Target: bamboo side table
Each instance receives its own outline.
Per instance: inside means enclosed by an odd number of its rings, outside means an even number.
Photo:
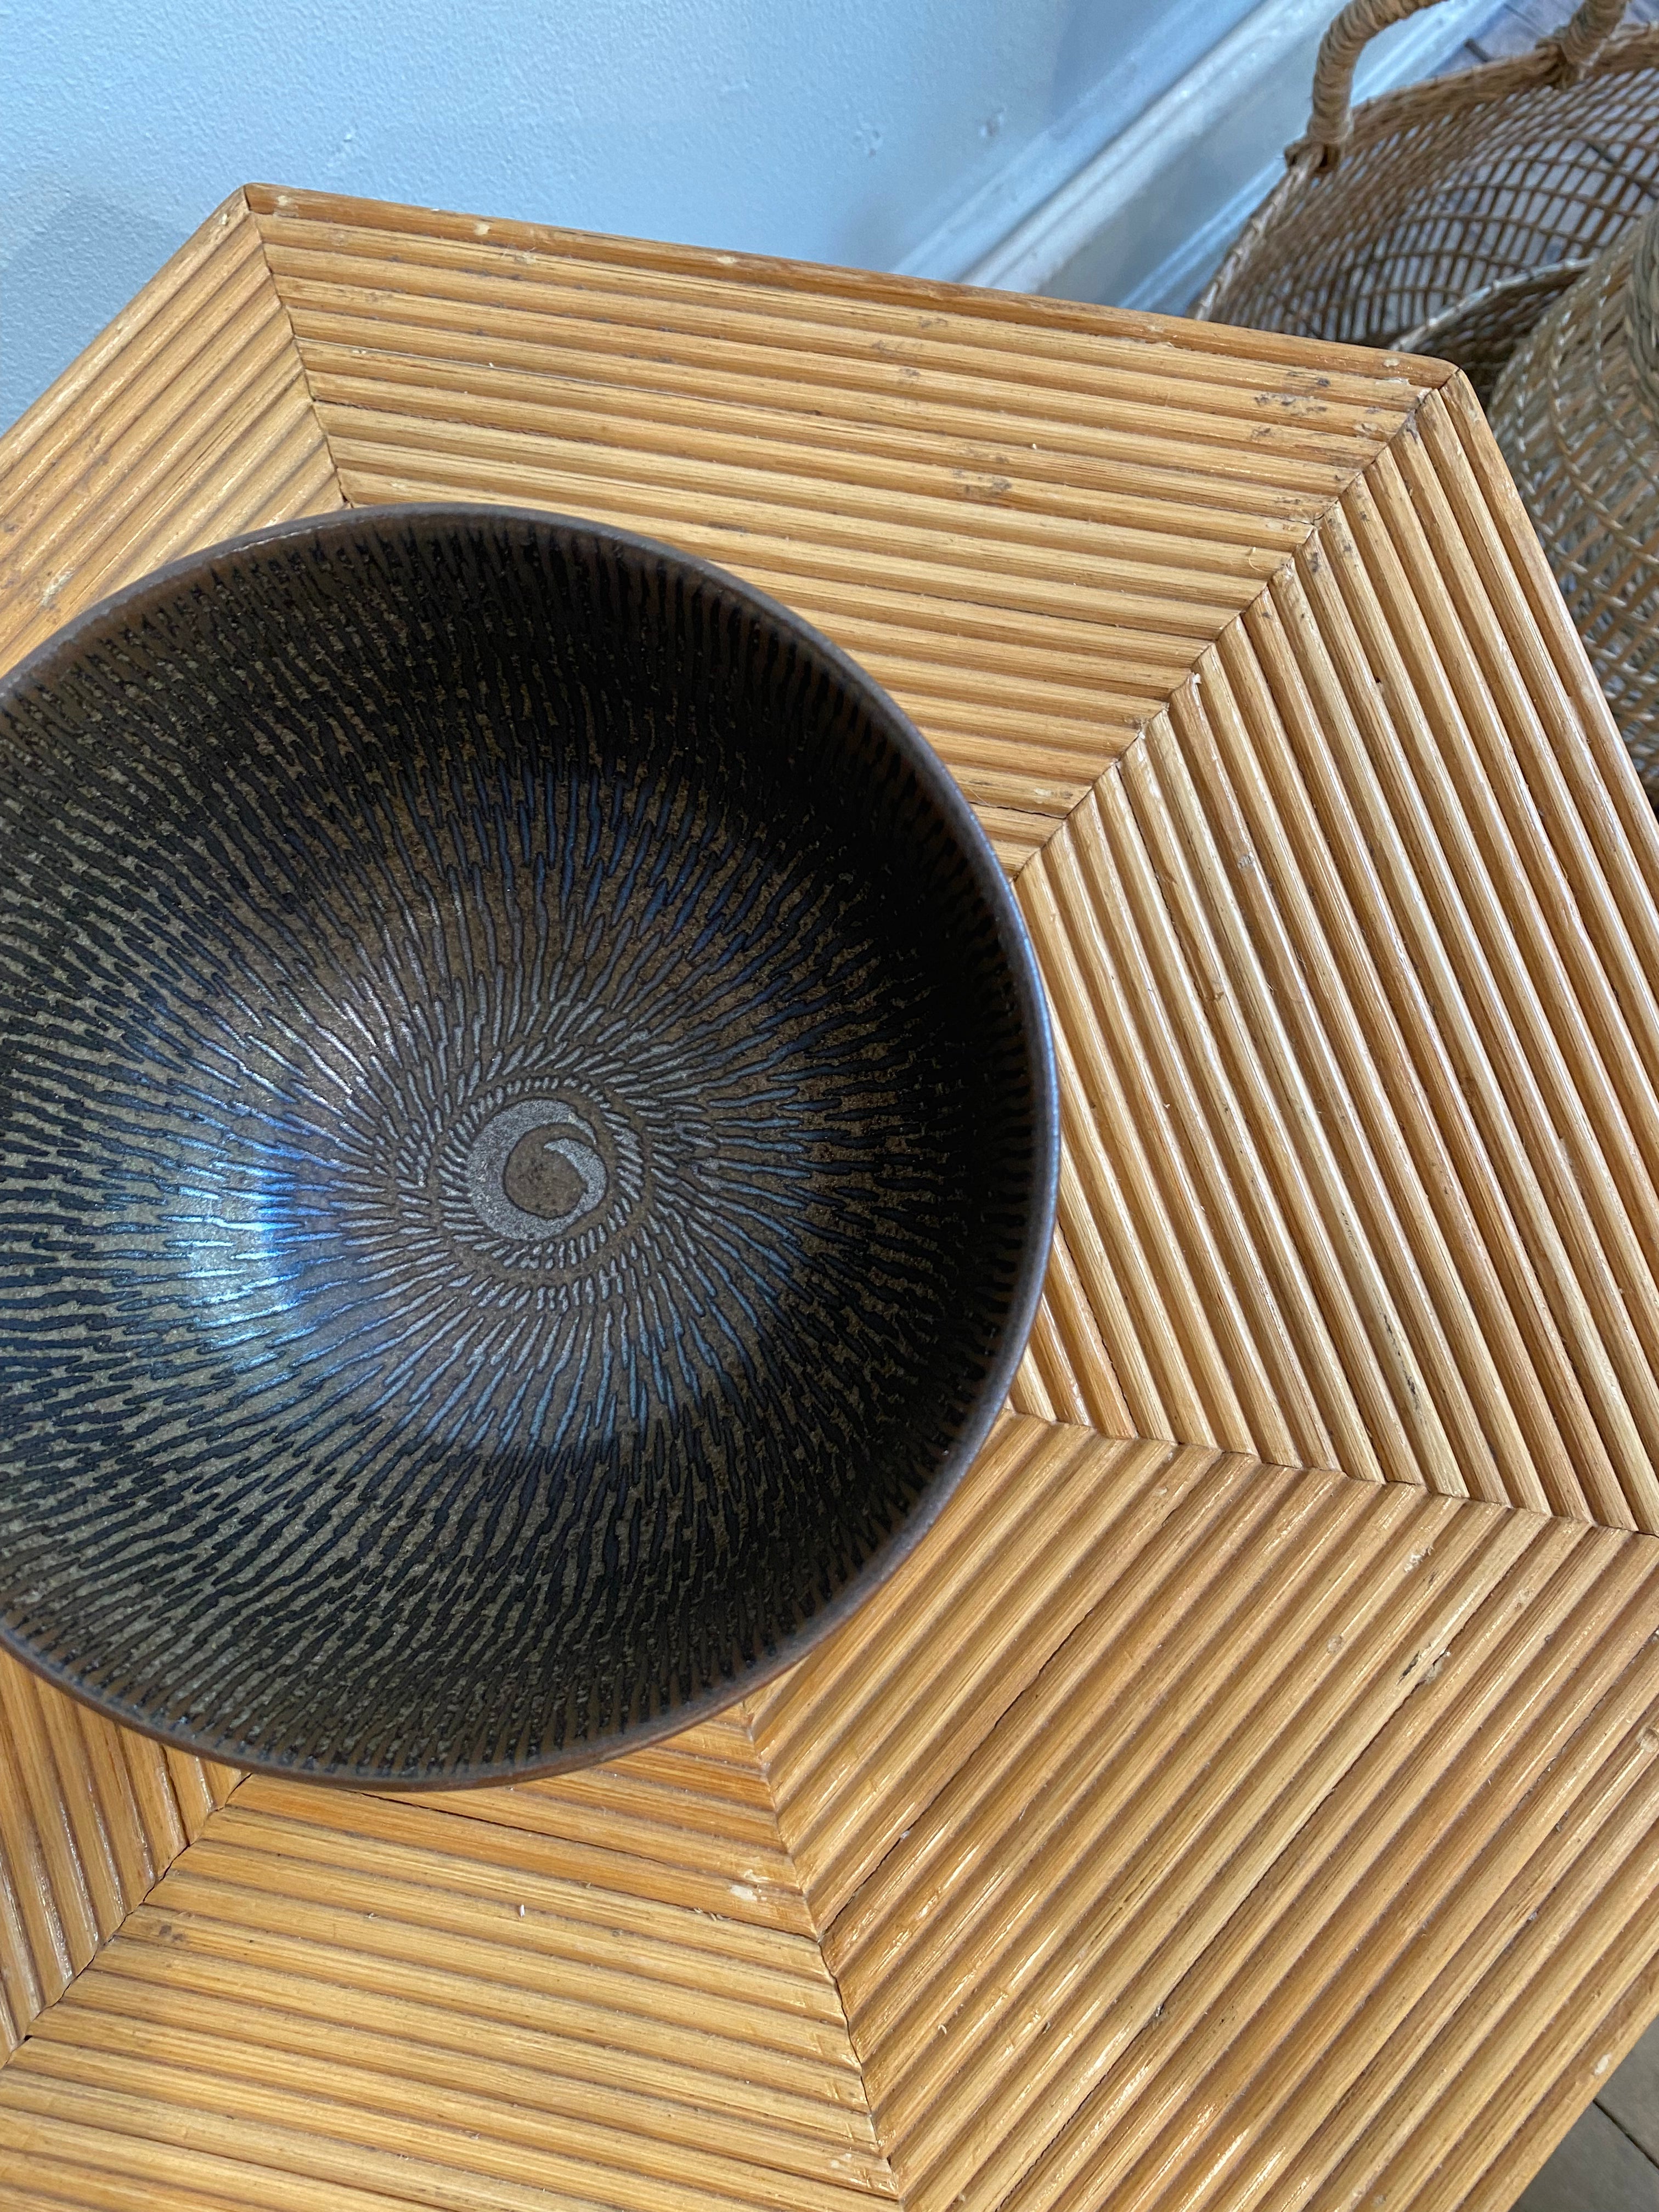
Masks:
[[[9,1666],[0,1676],[0,2207],[7,2212],[846,2212],[874,2197],[922,2212],[1289,2212],[1289,2207],[1506,2207],[1659,2005],[1659,836],[1476,406],[1443,366],[1153,318],[253,187],[235,194],[0,445],[0,663],[166,556],[266,520],[368,500],[499,496],[617,520],[711,555],[802,609],[894,690],[963,781],[1017,883],[1053,994],[1066,1104],[1061,1221],[1033,1344],[995,1437],[928,1542],[840,1638],[738,1713],[575,1779],[424,1802],[338,1796],[213,1771],[112,1729]]]

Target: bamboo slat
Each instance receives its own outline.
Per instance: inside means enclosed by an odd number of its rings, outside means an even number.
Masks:
[[[671,1753],[641,1752],[619,1763],[544,1783],[427,1796],[413,1792],[387,1802],[348,1797],[321,1801],[307,1787],[254,1781],[243,1784],[237,1806],[301,1814],[313,1829],[337,1826],[362,1840],[375,1836],[393,1843],[410,1829],[402,1808],[425,1807],[452,1819],[483,1824],[493,1837],[468,1843],[475,1854],[499,1850],[564,1878],[611,1887],[625,1872],[629,1896],[805,1936],[813,1932],[793,1870],[778,1842],[775,1812],[745,1729],[729,1721],[707,1725],[675,1739]],[[695,1856],[685,1854],[689,1833],[701,1838]]]
[[[1659,2002],[1659,835],[1477,407],[1439,364],[1075,306],[253,187],[234,198],[0,445],[0,665],[116,582],[251,523],[361,499],[462,495],[562,505],[693,545],[799,607],[889,682],[942,751],[1014,873],[1054,1005],[1064,1113],[1060,1216],[1042,1308],[1005,1417],[947,1512],[893,1582],[829,1646],[735,1713],[605,1770],[512,1789],[392,1801],[238,1778],[110,1729],[11,1668],[0,1685],[0,2209],[211,2212],[845,2206],[1191,2212],[1509,2204]]]
[[[223,204],[0,442],[0,669],[10,665],[82,607],[180,553],[267,522],[343,504],[285,313],[272,287],[257,227],[240,191]]]
[[[1659,854],[1650,810],[1608,830],[1605,802],[1584,819],[1571,798],[1608,769],[1533,651],[1523,582],[1488,529],[1479,556],[1460,551],[1455,517],[1473,505],[1468,451],[1445,401],[1431,394],[1409,433],[1368,468],[1019,878],[1060,1028],[1069,1164],[1060,1209],[1067,1243],[1095,1268],[1088,1309],[1132,1428],[1659,1534],[1659,934],[1651,890]],[[1101,1355],[1053,1297],[1048,1326],[1080,1385]]]
[[[600,1791],[629,1803],[629,1815],[608,1827],[573,1781],[547,1786],[541,1802],[564,1798],[585,1855],[572,1862],[542,1829],[527,1834],[470,1804],[461,1812],[246,1782],[0,2075],[0,2168],[44,2152],[52,2192],[92,2203],[109,2176],[138,2176],[223,2207],[355,2203],[544,2208],[569,2203],[692,2212],[831,2212],[895,2194],[877,2144],[836,1988],[809,1926],[781,1927],[732,1875],[733,1837],[770,1873],[786,1869],[769,1796],[745,1729],[730,1723],[608,1769]],[[647,1823],[656,1832],[648,1863],[635,1850]]]
[[[1079,1437],[1011,1421],[921,1557],[841,1636],[759,1703],[756,1730],[906,2206],[1176,2207],[1455,2202],[1504,2151],[1487,2109],[1497,2085],[1547,2081],[1575,2059],[1584,2006],[1651,1998],[1651,1947],[1621,1943],[1621,1911],[1656,1918],[1659,1546],[1555,1517],[1206,1452]],[[971,1638],[941,1660],[940,1617],[963,1620],[952,1589],[996,1583]],[[1044,1540],[1017,1561],[1006,1548],[1035,1522]]]
[[[1260,362],[1176,349],[1165,328],[1074,311],[1010,318],[992,299],[818,270],[811,285],[780,281],[778,265],[641,247],[617,252],[568,234],[251,188],[251,201],[348,499],[489,498],[558,507],[676,541],[738,570],[815,620],[887,683],[959,775],[1011,866],[1037,848],[1230,616],[1249,603],[1324,506],[1397,429],[1437,370],[1345,373],[1288,351]]]
[[[235,1777],[115,1727],[48,1686],[12,1660],[0,1656],[0,2063],[120,1925],[233,1785]]]

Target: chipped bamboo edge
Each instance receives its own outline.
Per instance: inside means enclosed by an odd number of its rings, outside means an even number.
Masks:
[[[377,228],[467,244],[488,238],[492,244],[668,273],[710,277],[785,291],[805,288],[853,305],[860,301],[969,313],[988,320],[1022,322],[1048,331],[1143,338],[1172,349],[1328,371],[1335,368],[1370,379],[1400,378],[1424,389],[1436,388],[1457,372],[1441,361],[1288,336],[1193,324],[1188,319],[811,261],[712,249],[250,181],[240,191],[258,222],[290,213],[353,225],[372,215]]]

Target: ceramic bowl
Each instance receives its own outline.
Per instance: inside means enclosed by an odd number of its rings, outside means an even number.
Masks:
[[[939,1509],[1002,1403],[1035,1306],[1053,1217],[1057,1120],[1043,999],[1013,898],[975,821],[926,743],[873,681],[790,612],[696,558],[585,523],[511,509],[399,507],[285,524],[178,562],[83,614],[0,683],[0,1630],[12,1651],[115,1718],[230,1764],[382,1789],[498,1781],[596,1759],[706,1715],[809,1647],[888,1572]]]

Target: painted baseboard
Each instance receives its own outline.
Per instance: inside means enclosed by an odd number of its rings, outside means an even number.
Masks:
[[[1336,0],[1261,0],[1129,121],[1088,150],[1089,100],[1064,129],[1023,152],[910,256],[906,270],[985,285],[1182,313],[1247,217],[1281,172],[1283,147],[1304,129],[1314,56]],[[1433,73],[1491,12],[1492,0],[1444,0],[1376,40],[1361,64],[1356,92],[1362,99]],[[1057,157],[1067,156],[1070,168],[1056,178]]]

